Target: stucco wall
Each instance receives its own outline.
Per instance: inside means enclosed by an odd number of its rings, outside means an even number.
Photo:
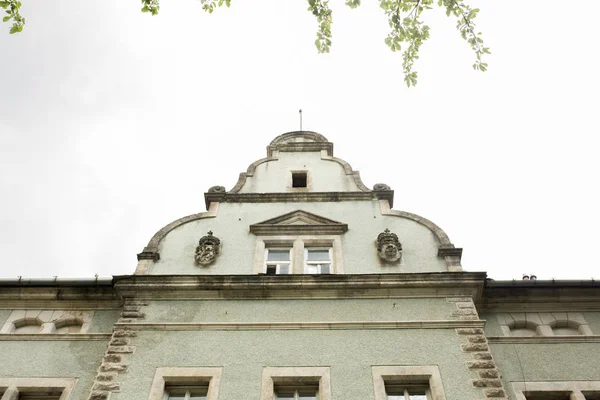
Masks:
[[[466,366],[467,355],[460,350],[461,340],[453,329],[445,330],[441,329],[415,330],[405,330],[314,331],[305,330],[287,331],[253,331],[141,332],[136,340],[136,352],[128,357],[129,365],[128,373],[123,375],[122,392],[112,394],[111,400],[147,400],[151,383],[157,367],[172,366],[214,366],[223,367],[223,375],[218,400],[258,400],[260,395],[261,374],[264,366],[331,366],[331,383],[333,400],[356,399],[374,399],[371,365],[439,365],[447,400],[473,400],[481,398],[481,390],[473,388],[470,383],[471,373]]]
[[[344,273],[351,274],[414,272],[439,272],[447,270],[444,260],[437,257],[438,247],[437,239],[429,229],[415,221],[394,216],[382,216],[378,201],[350,201],[346,202],[280,203],[220,203],[217,217],[192,221],[175,229],[168,234],[159,245],[160,260],[153,265],[150,274],[251,274],[256,240],[256,236],[249,232],[249,226],[296,210],[304,210],[348,225],[348,231],[341,236],[344,265]],[[387,228],[397,234],[403,246],[403,264],[396,266],[391,266],[381,263],[376,252],[375,242],[377,235]],[[207,267],[197,267],[194,262],[195,249],[200,238],[210,230],[222,240],[221,253],[216,262]]]
[[[302,152],[298,153],[286,152],[279,152],[276,160],[261,163],[257,166],[253,176],[248,177],[240,193],[265,193],[299,191],[291,188],[291,171],[308,171],[308,191],[315,192],[327,192],[360,191],[352,176],[347,175],[342,165],[335,161],[321,159],[321,152]]]
[[[600,374],[600,343],[550,343],[548,344],[494,344],[490,346],[495,360],[502,374],[506,389],[510,392],[511,399],[515,397],[510,382],[523,381],[570,381],[599,380]]]
[[[145,322],[301,322],[342,321],[398,321],[443,320],[455,319],[452,314],[456,306],[442,298],[438,299],[421,298],[419,299],[372,299],[350,300],[242,300],[196,301],[153,301],[143,310],[146,315]]]
[[[94,314],[88,333],[111,333],[113,328],[113,324],[118,320],[121,310],[98,310],[94,311]]]
[[[76,400],[87,398],[98,367],[107,345],[107,341],[0,341],[0,377],[50,377],[59,378],[74,377],[78,379],[70,398]]]

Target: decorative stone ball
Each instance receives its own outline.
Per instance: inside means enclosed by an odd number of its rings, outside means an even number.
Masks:
[[[373,188],[374,191],[378,191],[391,190],[390,186],[386,184],[382,183],[378,183],[374,185]]]
[[[225,187],[223,186],[214,186],[210,188],[209,188],[208,192],[211,193],[225,193],[226,191]]]

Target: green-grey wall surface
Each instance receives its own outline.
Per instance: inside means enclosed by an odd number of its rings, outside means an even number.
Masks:
[[[446,302],[445,298],[416,298],[414,299],[357,299],[335,300],[227,300],[205,301],[152,301],[144,309],[146,323],[179,322],[197,322],[201,323],[214,322],[323,322],[352,321],[417,321],[458,319],[452,315],[456,305]]]
[[[87,398],[106,348],[108,340],[104,341],[44,341],[33,340],[29,341],[0,341],[0,377],[20,377],[77,378],[77,382],[70,399],[78,400]]]
[[[112,333],[114,323],[116,323],[119,318],[121,310],[95,310],[88,333]]]
[[[490,347],[505,384],[505,388],[509,391],[511,398],[515,398],[512,388],[511,382],[571,381],[600,380],[600,343],[549,343],[547,344],[492,344]]]
[[[248,177],[240,191],[242,193],[264,193],[301,191],[318,192],[337,192],[360,191],[352,175],[347,175],[342,164],[334,159],[322,159],[321,152],[279,152],[276,159],[259,164],[256,168],[253,175]],[[292,171],[307,171],[308,181],[308,187],[304,189],[292,188]]]
[[[371,367],[375,365],[438,365],[442,379],[447,400],[478,400],[482,398],[482,391],[471,386],[472,373],[465,365],[471,356],[461,351],[462,338],[452,329],[401,329],[397,330],[343,330],[337,331],[319,330],[264,331],[142,331],[135,340],[136,352],[127,356],[128,373],[121,376],[121,392],[112,394],[111,400],[147,400],[151,383],[157,367],[223,367],[223,372],[218,400],[259,400],[263,366],[327,366],[331,368],[332,396],[334,400],[360,399],[365,400],[374,400]]]
[[[480,319],[481,319],[486,321],[484,329],[487,336],[504,336],[504,335],[500,327],[496,313],[491,313],[480,313]]]
[[[600,313],[596,312],[586,312],[582,313],[585,320],[588,324],[594,335],[600,335]]]
[[[0,328],[2,327],[7,320],[10,315],[12,311],[11,309],[0,309]]]
[[[348,231],[341,235],[344,273],[353,274],[416,272],[437,272],[448,271],[444,260],[438,257],[438,240],[428,228],[412,220],[395,216],[381,215],[379,201],[346,201],[340,202],[282,203],[220,203],[217,217],[191,221],[174,229],[159,244],[160,260],[153,264],[149,274],[163,275],[168,274],[252,274],[256,235],[249,233],[249,226],[296,210],[304,210],[348,225]],[[399,265],[382,264],[378,256],[375,243],[378,235],[387,228],[397,234],[403,246],[403,262]],[[198,267],[194,261],[195,250],[199,239],[210,230],[221,239],[221,252],[216,261],[207,267]]]

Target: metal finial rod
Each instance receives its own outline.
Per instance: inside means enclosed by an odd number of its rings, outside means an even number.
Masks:
[[[299,110],[300,126],[300,131],[302,131],[302,109]]]

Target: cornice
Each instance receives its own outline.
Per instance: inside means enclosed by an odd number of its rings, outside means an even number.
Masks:
[[[392,201],[394,192],[393,190],[383,190],[385,191],[353,192],[301,192],[253,193],[205,193],[204,195],[207,208],[214,202],[241,203],[269,203],[280,202],[285,203],[294,202],[298,203],[303,202],[328,202],[385,200]]]
[[[111,337],[113,333],[95,333],[79,334],[75,333],[69,334],[65,334],[47,333],[43,334],[37,333],[39,334],[0,334],[0,341],[108,341]]]
[[[600,343],[600,336],[598,335],[589,336],[575,335],[563,336],[543,336],[521,337],[487,337],[489,344],[542,344],[573,343]]]
[[[197,331],[201,330],[208,331],[273,330],[343,330],[392,329],[444,329],[467,328],[483,328],[486,321],[476,320],[434,320],[430,321],[330,321],[308,322],[266,322],[262,323],[256,322],[200,323],[118,323],[114,325],[118,328],[125,328],[134,330],[153,331]]]
[[[477,300],[481,294],[486,273],[446,273],[395,274],[341,275],[282,275],[278,276],[256,275],[155,275],[142,275],[115,277],[116,282],[115,286],[120,295],[126,298],[153,299],[253,299],[268,298],[287,299],[308,298],[317,299],[361,298],[442,297],[471,297]]]
[[[60,287],[33,286],[21,287],[7,287],[5,286],[0,288],[0,308],[29,308],[33,307],[46,308],[51,307],[57,309],[66,308],[89,309],[112,309],[121,307],[121,299],[115,290],[113,286],[102,286],[96,287],[92,286]]]

